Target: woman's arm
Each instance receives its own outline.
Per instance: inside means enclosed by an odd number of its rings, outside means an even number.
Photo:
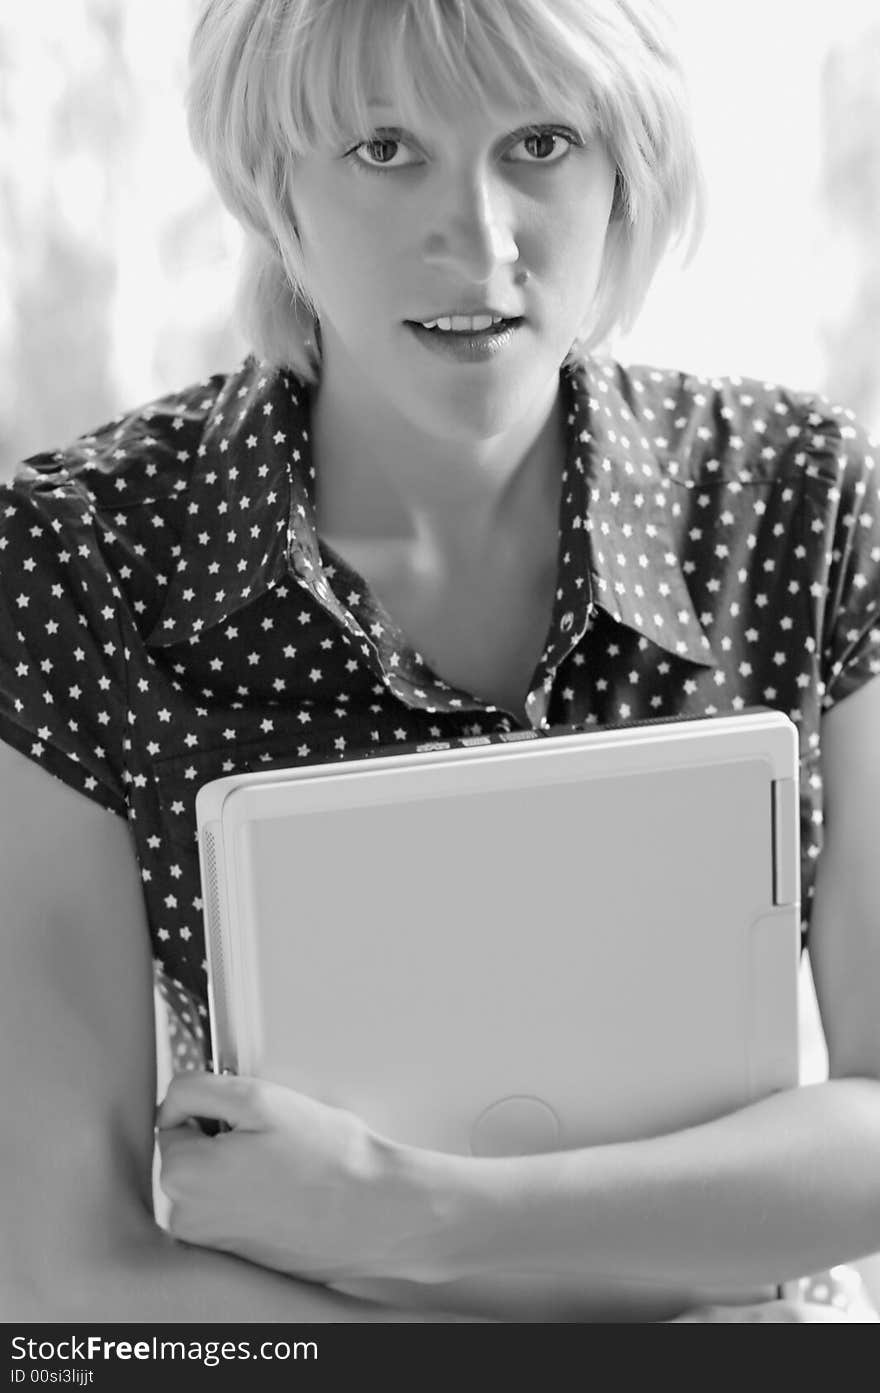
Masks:
[[[812,923],[811,960],[829,1053],[829,1082],[777,1094],[727,1117],[665,1137],[562,1154],[456,1164],[437,1156],[414,1153],[402,1159],[421,1170],[419,1184],[449,1198],[454,1219],[433,1241],[435,1265],[449,1275],[465,1275],[485,1266],[557,1269],[581,1274],[729,1283],[782,1281],[880,1250],[880,855],[877,832],[880,797],[880,680],[867,684],[825,715],[823,734],[823,771],[826,791],[827,837],[820,863]]]
[[[318,1180],[339,1173],[333,1204],[319,1203],[303,1180],[315,1169],[316,1139],[334,1120],[296,1094],[278,1104],[260,1094],[253,1117],[237,1117],[231,1096],[223,1112],[224,1080],[182,1079],[169,1121],[216,1107],[244,1130],[218,1149],[177,1136],[171,1172],[179,1224],[204,1244],[248,1253],[253,1243],[267,1265],[320,1271],[323,1261],[357,1280],[366,1273],[390,1283],[455,1281],[490,1274],[563,1274],[592,1287],[616,1281],[680,1292],[770,1286],[880,1249],[880,915],[880,861],[875,848],[875,804],[880,782],[880,685],[879,681],[846,700],[826,718],[825,775],[828,787],[829,837],[821,868],[813,926],[816,982],[831,1054],[831,1081],[778,1094],[704,1125],[648,1140],[538,1156],[475,1160],[373,1141],[369,1145],[372,1192],[384,1197],[378,1229],[344,1164],[317,1166]],[[230,1230],[231,1199],[245,1171],[271,1221],[267,1230],[257,1214],[235,1213],[245,1233]]]
[[[235,1258],[181,1245],[160,1230],[153,1220],[151,1178],[155,1097],[155,1053],[151,953],[137,867],[127,826],[0,741],[0,947],[0,1094],[5,1105],[0,1150],[0,1319],[7,1321],[344,1322],[443,1321],[443,1315],[394,1311],[268,1272]]]
[[[450,1164],[438,1156],[415,1158],[424,1188],[449,1195],[456,1218],[431,1240],[431,1267],[439,1280],[505,1270],[567,1273],[582,1278],[627,1281],[690,1290],[775,1284],[862,1256],[880,1248],[880,1082],[853,1077],[779,1094],[722,1119],[656,1139],[532,1157]]]

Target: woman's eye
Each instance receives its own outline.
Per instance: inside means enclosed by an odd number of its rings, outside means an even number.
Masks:
[[[529,158],[524,161],[514,161],[516,162],[550,164],[556,163],[566,156],[571,147],[579,142],[572,132],[549,128],[532,131],[520,137],[513,149],[518,145],[526,148]]]
[[[414,162],[413,160],[397,160],[395,156],[407,150],[400,138],[390,135],[377,135],[357,145],[350,153],[359,163],[371,169],[402,168]],[[364,158],[365,152],[370,158]]]

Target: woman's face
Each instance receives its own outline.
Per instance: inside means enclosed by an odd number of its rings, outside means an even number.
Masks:
[[[530,403],[545,397],[588,312],[596,290],[613,197],[615,168],[601,141],[549,112],[532,109],[492,111],[466,105],[441,122],[429,118],[406,130],[393,107],[383,103],[370,108],[375,124],[367,142],[312,154],[297,162],[292,179],[292,207],[302,244],[307,286],[320,313],[324,374],[341,373],[376,406],[385,401],[430,434],[463,440],[499,434],[528,413]],[[522,318],[499,351],[467,357],[413,324],[480,307]]]

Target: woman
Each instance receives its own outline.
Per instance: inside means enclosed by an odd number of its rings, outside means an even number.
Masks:
[[[242,301],[258,357],[28,464],[4,498],[0,648],[3,777],[10,792],[3,855],[6,1049],[10,1189],[3,1294],[10,1318],[436,1320],[441,1309],[468,1310],[470,1278],[496,1269],[555,1273],[571,1284],[598,1279],[773,1284],[879,1249],[880,1081],[878,871],[870,840],[880,763],[880,521],[871,448],[848,414],[774,386],[604,365],[587,353],[635,313],[663,250],[699,222],[699,187],[678,67],[652,0],[518,0],[514,3],[208,0],[193,38],[190,118],[195,142],[251,241]],[[474,1163],[388,1146],[355,1117],[285,1090],[204,1074],[205,982],[193,802],[197,786],[231,769],[352,757],[394,742],[570,723],[735,711],[756,702],[788,711],[801,733],[805,923],[830,1054],[831,1079],[668,1138],[561,1154]],[[172,1014],[179,1069],[157,1119],[174,1241],[154,1226],[150,1204],[153,1104],[150,944]],[[805,1307],[773,1302],[737,1318],[805,1319]],[[641,1314],[673,1319],[680,1308],[660,1295]],[[222,1117],[233,1130],[208,1138],[192,1122]],[[339,1294],[326,1284],[386,1297],[385,1307]]]

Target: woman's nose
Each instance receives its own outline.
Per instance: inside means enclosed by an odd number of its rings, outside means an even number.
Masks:
[[[503,193],[491,186],[488,180],[478,180],[467,188],[448,195],[444,204],[437,210],[426,239],[424,259],[426,264],[452,272],[465,282],[482,283],[490,280],[499,267],[515,263],[520,255],[513,232],[511,210]]]

